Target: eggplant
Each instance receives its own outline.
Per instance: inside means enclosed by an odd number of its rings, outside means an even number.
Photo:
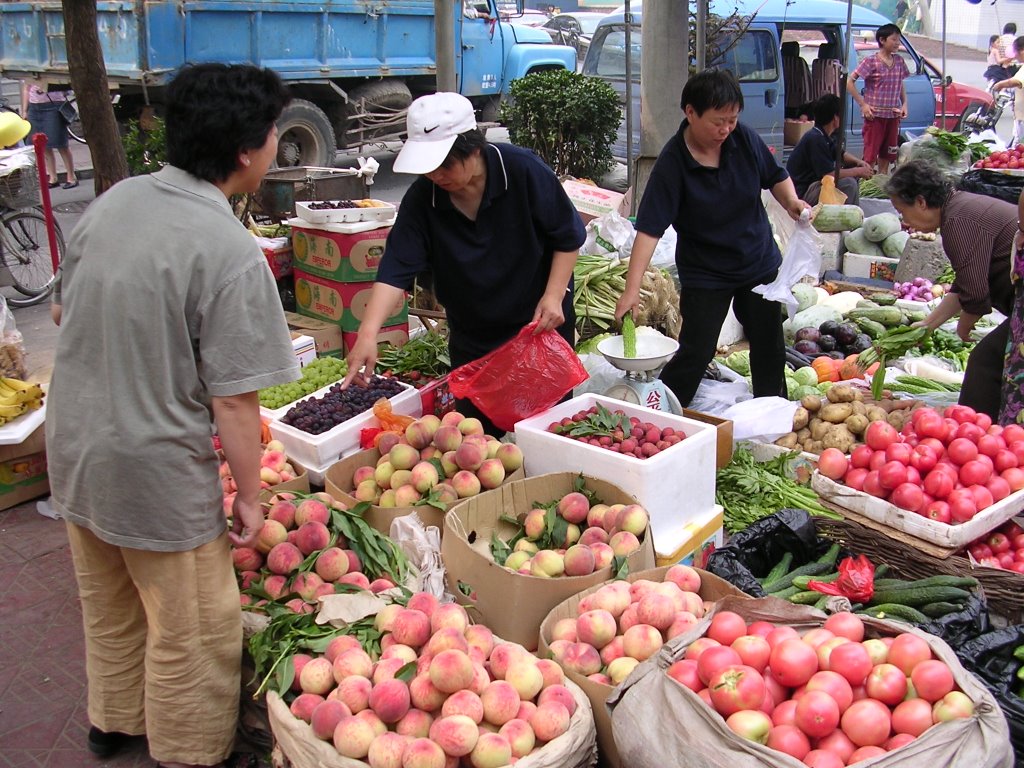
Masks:
[[[825,353],[827,357],[837,360],[844,360],[847,354],[842,351],[838,350],[833,350],[833,351]]]
[[[855,338],[854,342],[848,346],[852,354],[853,353],[857,353],[864,352],[872,346],[873,342],[869,335],[860,332]]]
[[[796,342],[807,341],[818,343],[821,335],[817,329],[813,327],[805,327],[796,331],[794,338]]]
[[[837,344],[835,337],[827,334],[821,334],[818,340],[818,344],[823,352],[828,352],[836,350]]]
[[[818,328],[819,332],[822,334],[834,336],[839,325],[839,323],[833,320],[826,320]]]
[[[832,334],[835,338],[839,347],[844,348],[852,344],[857,336],[860,332],[859,328],[855,325],[851,323],[840,323],[837,327],[834,333]]]
[[[793,369],[810,366],[812,361],[810,357],[804,355],[796,351],[793,347],[787,346],[786,349],[786,357],[787,365]]]
[[[807,340],[800,340],[795,343],[794,346],[795,351],[808,356],[814,356],[820,354],[822,350],[820,348],[818,344],[813,341]]]

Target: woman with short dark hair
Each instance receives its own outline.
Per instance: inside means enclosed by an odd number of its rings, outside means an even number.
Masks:
[[[1018,211],[1016,206],[1001,200],[955,189],[942,172],[928,162],[917,160],[899,166],[886,185],[886,192],[906,226],[921,231],[941,230],[943,248],[955,273],[952,288],[921,324],[934,329],[958,315],[957,333],[966,342],[979,318],[995,309],[1008,316],[1013,314],[1014,290],[1011,280],[1011,251],[1018,228]],[[971,352],[958,402],[988,415],[994,420],[999,419],[1003,369],[1011,323],[1007,320],[985,336]]]

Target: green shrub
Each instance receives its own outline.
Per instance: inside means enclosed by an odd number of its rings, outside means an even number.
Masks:
[[[501,106],[501,119],[508,129],[511,143],[534,150],[559,176],[568,174],[576,177],[597,179],[613,166],[611,149],[621,117],[621,105],[615,90],[604,81],[563,70],[550,70],[531,74],[513,82],[510,87],[511,100]]]
[[[138,120],[130,120],[125,134],[122,139],[127,159],[130,175],[135,176],[148,174],[158,171],[167,163],[166,152],[166,133],[164,121],[154,116],[148,123],[152,126],[145,131]]]

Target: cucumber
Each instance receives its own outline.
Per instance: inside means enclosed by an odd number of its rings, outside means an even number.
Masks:
[[[792,584],[807,590],[810,581],[815,581],[823,583],[834,583],[840,576],[839,572],[835,572],[818,576],[810,576],[808,575],[795,577]]]
[[[942,574],[912,581],[904,582],[905,586],[913,588],[939,586],[952,587],[957,587],[963,589],[972,589],[978,587],[978,581],[974,577],[966,576],[955,576]]]
[[[923,624],[928,623],[928,617],[921,612],[907,605],[887,603],[872,606],[860,613],[877,618],[886,619],[894,619],[916,624]]]
[[[784,576],[789,570],[792,564],[793,556],[792,552],[786,552],[779,562],[773,567],[761,583],[763,587],[767,587]]]
[[[877,292],[870,295],[870,300],[881,306],[890,306],[895,305],[896,297],[893,293],[887,293]]]
[[[971,597],[971,592],[955,587],[931,586],[933,587],[902,588],[883,590],[875,592],[870,602],[871,607],[883,604],[896,604],[912,606],[917,606],[937,602],[963,602]]]
[[[903,314],[899,308],[892,306],[888,307],[883,307],[863,309],[855,309],[848,313],[847,318],[855,322],[860,318],[864,318],[880,324],[888,328],[900,326],[903,320]]]
[[[885,333],[886,328],[882,324],[866,318],[856,318],[854,321],[858,328],[872,339],[876,339]]]
[[[830,596],[825,594],[822,594],[819,600],[815,603],[813,607],[819,610],[824,610],[825,606],[826,608],[827,601]]]
[[[874,581],[874,589],[877,591],[893,588],[899,588],[911,583],[906,580],[894,578],[876,578]]]
[[[778,597],[780,592],[792,588],[796,577],[807,575],[808,576],[816,576],[831,573],[834,567],[834,562],[831,563],[813,562],[795,569],[776,582],[772,584],[772,588],[768,590],[771,595]]]
[[[927,616],[933,618],[938,618],[963,609],[963,605],[961,604],[946,602],[937,602],[924,605],[920,607],[920,611]]]
[[[770,592],[768,596],[782,599],[788,599],[802,591],[799,587],[792,586],[776,592]]]
[[[874,573],[875,579],[880,578],[885,576],[890,570],[888,565],[884,563],[877,565]]]
[[[837,543],[830,546],[830,548],[815,562],[820,563],[825,563],[834,566],[839,554],[840,549],[840,545]]]
[[[812,605],[816,603],[824,594],[813,590],[809,590],[799,592],[789,598],[790,602],[797,604]]]
[[[861,227],[864,221],[864,212],[859,206],[851,205],[820,205],[813,221],[814,228],[819,232],[839,232],[850,231]]]

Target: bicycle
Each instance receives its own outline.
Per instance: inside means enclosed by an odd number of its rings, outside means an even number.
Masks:
[[[40,202],[40,185],[33,147],[0,151],[0,277],[5,270],[10,276],[10,283],[22,297],[8,297],[5,302],[12,307],[27,307],[43,302],[52,292],[58,276],[54,274],[46,220]],[[54,221],[59,264],[63,259],[65,244],[60,225]]]

